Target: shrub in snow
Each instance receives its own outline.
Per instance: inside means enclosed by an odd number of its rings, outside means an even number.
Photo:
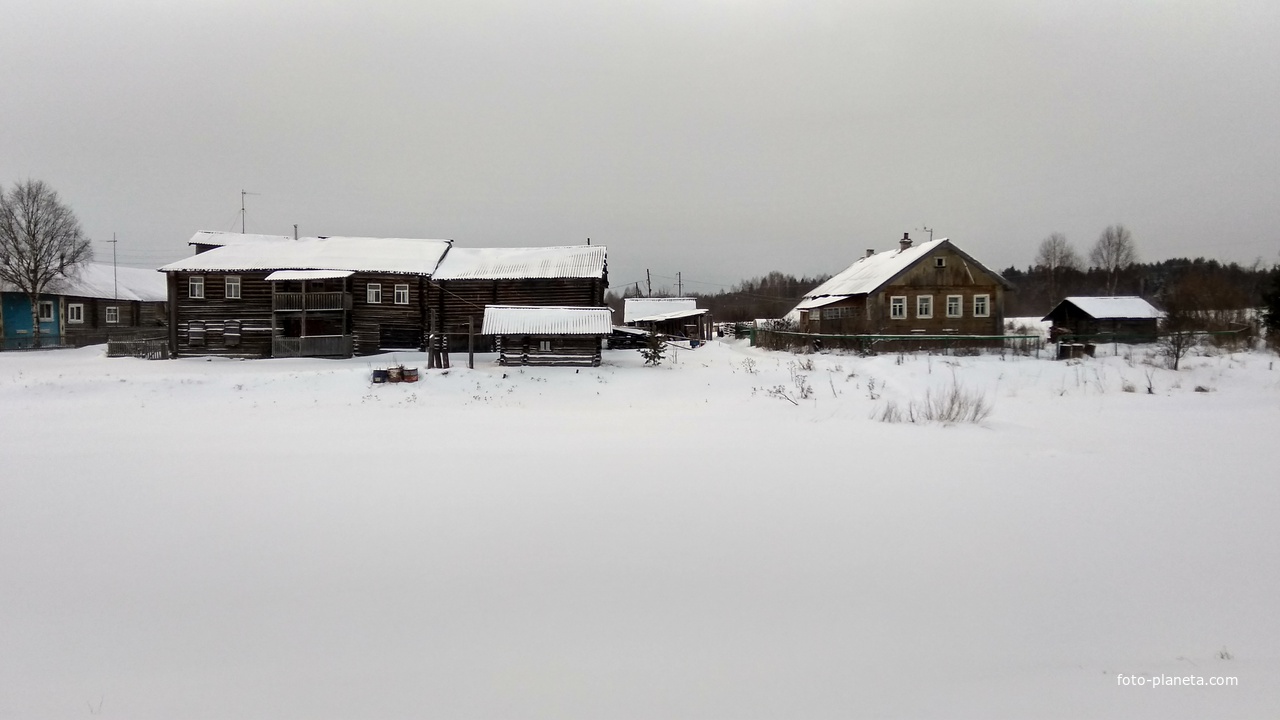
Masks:
[[[660,365],[665,355],[666,344],[661,335],[656,332],[650,332],[646,337],[644,346],[639,349],[646,365]]]

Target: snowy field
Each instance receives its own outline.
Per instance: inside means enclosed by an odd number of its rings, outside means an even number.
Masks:
[[[1179,373],[1145,366],[1146,349],[1070,364],[1031,357],[795,356],[716,341],[659,368],[643,368],[635,351],[606,352],[603,368],[502,370],[485,355],[476,370],[425,371],[419,384],[372,386],[368,371],[391,360],[148,361],[104,358],[102,347],[0,356],[0,717],[255,718],[1258,718],[1280,711],[1280,488],[1273,444],[1280,440],[1280,371],[1275,354],[1190,356]],[[981,424],[892,424],[876,420],[892,402],[901,409],[954,383],[991,404]],[[1151,677],[1237,678],[1233,686],[1152,686]],[[395,359],[423,367],[423,355],[401,354]]]

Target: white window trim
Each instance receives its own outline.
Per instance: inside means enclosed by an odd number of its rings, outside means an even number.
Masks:
[[[67,322],[70,324],[82,324],[84,321],[84,305],[81,303],[72,303],[67,306]]]
[[[551,341],[548,339],[542,339],[538,341],[538,346],[539,352],[551,352]]]
[[[204,276],[190,276],[188,280],[188,295],[189,299],[205,299],[205,280]]]
[[[229,275],[224,277],[224,291],[226,299],[241,299],[241,277]],[[231,292],[234,286],[234,294]]]
[[[933,319],[933,295],[918,295],[916,298],[916,319]],[[928,308],[928,312],[921,312],[922,301],[927,301]]]
[[[54,318],[53,309],[53,301],[47,301],[43,300],[38,302],[37,307],[37,322],[52,322]],[[48,309],[48,313],[45,312],[46,308]]]
[[[990,317],[991,306],[990,295],[988,294],[981,294],[973,296],[974,317]],[[979,312],[979,302],[980,298],[984,308],[982,312]]]
[[[410,287],[408,284],[396,284],[394,287],[394,295],[393,300],[395,305],[409,305]],[[403,302],[401,299],[403,292]]]
[[[963,295],[946,295],[946,317],[951,318],[958,318],[963,317]],[[952,301],[955,301],[956,312],[952,313]]]
[[[369,304],[381,304],[382,300],[381,283],[369,283],[366,287],[366,302]]]
[[[890,296],[890,319],[907,319],[907,296]],[[896,311],[900,309],[900,313]]]
[[[105,316],[105,322],[109,324],[119,324],[119,306],[109,306],[105,308],[104,318]]]

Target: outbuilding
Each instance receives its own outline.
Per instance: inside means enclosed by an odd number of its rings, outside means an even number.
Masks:
[[[604,338],[612,333],[611,310],[606,307],[526,306],[490,306],[484,309],[482,334],[495,338],[500,365],[565,366],[598,366],[601,361],[601,348]]]
[[[1042,320],[1051,321],[1050,337],[1054,339],[1067,336],[1077,339],[1110,342],[1138,343],[1153,342],[1157,339],[1159,321],[1162,315],[1160,311],[1143,298],[1134,296],[1105,296],[1101,297],[1066,297]]]

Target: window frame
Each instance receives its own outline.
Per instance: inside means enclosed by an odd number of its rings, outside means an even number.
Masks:
[[[382,304],[382,288],[381,283],[366,283],[366,304]]]
[[[241,276],[235,275],[229,275],[224,277],[224,289],[225,299],[236,299],[238,300],[242,298],[242,287]]]
[[[975,294],[973,297],[973,316],[985,318],[991,316],[991,303],[989,294]],[[983,311],[979,312],[979,304],[981,300]]]
[[[108,324],[119,324],[120,320],[119,306],[107,306],[104,310],[104,322]]]
[[[934,317],[933,312],[933,295],[916,295],[916,319],[931,319]],[[927,312],[922,312],[922,305],[927,305]]]
[[[42,323],[49,322],[53,322],[54,318],[53,301],[49,300],[41,300],[37,302],[37,322]],[[46,312],[46,307],[48,311]]]
[[[899,320],[904,320],[908,318],[907,309],[907,296],[890,296],[890,319]]]
[[[939,256],[934,258],[934,268],[946,268],[946,256]]]
[[[205,276],[193,275],[188,277],[188,299],[205,299]]]
[[[551,339],[538,339],[538,352],[551,353]]]
[[[410,284],[395,284],[393,291],[393,304],[398,305],[408,305],[410,298]],[[401,299],[403,291],[403,302]]]
[[[947,318],[963,318],[963,295],[953,295],[946,295],[946,310],[945,314]],[[955,311],[953,313],[953,300],[954,302]]]
[[[83,324],[84,320],[84,303],[70,303],[67,307],[67,320],[68,324]]]

